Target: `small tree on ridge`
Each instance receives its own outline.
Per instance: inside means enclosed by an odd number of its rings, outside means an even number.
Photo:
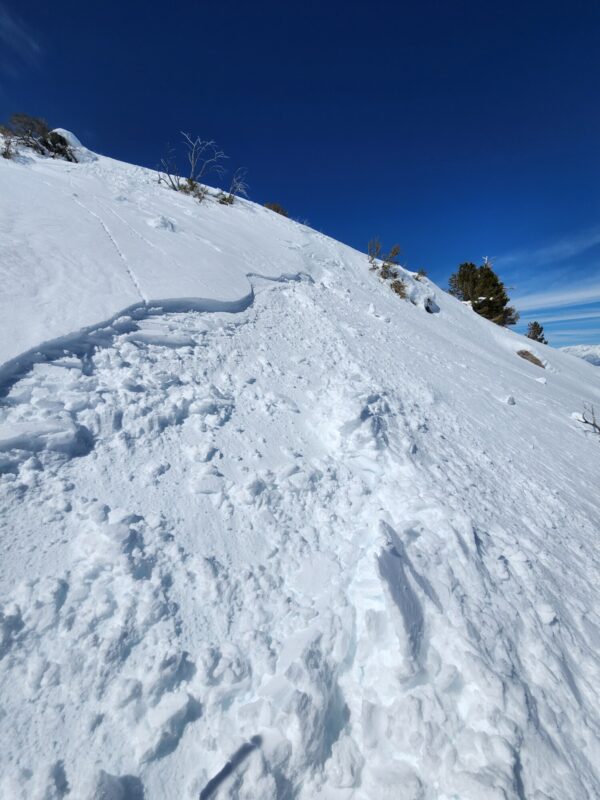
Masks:
[[[548,342],[544,335],[544,331],[543,326],[536,321],[533,321],[528,324],[528,328],[526,336],[531,339],[544,344],[548,344]]]
[[[491,266],[491,262],[485,259],[483,264],[478,267],[473,262],[466,262],[460,265],[457,272],[451,275],[449,281],[449,293],[461,300],[470,303],[475,312],[501,326],[515,325],[519,318],[519,314],[514,308],[508,305],[510,300],[503,284]]]

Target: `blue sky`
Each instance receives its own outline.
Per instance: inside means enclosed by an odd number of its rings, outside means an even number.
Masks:
[[[424,267],[442,287],[460,262],[491,257],[525,323],[534,318],[543,323],[552,345],[600,342],[600,3],[596,0],[547,1],[425,0],[406,2],[296,2],[171,2],[156,9],[141,1],[93,3],[0,0],[0,118],[18,110],[46,117],[51,124],[71,129],[91,148],[114,157],[155,167],[165,144],[184,130],[217,140],[230,157],[230,165],[247,167],[251,199],[279,201],[297,218],[362,250],[374,234],[387,244],[401,243],[405,263],[412,268]]]

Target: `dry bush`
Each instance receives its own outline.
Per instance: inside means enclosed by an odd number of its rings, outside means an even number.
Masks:
[[[377,237],[375,237],[369,241],[368,246],[368,260],[370,265],[370,269],[374,270],[378,268],[376,262],[381,256],[382,245],[380,241]]]
[[[8,129],[0,128],[0,133],[3,138],[0,154],[4,159],[12,159],[16,154],[16,150],[14,141],[14,137]]]
[[[201,203],[208,193],[207,187],[189,178],[187,178],[180,183],[179,191],[185,194],[192,196]]]
[[[584,404],[584,410],[582,416],[582,421],[585,425],[589,426],[594,433],[600,435],[600,422],[596,419],[594,406],[590,404]]]
[[[204,177],[211,173],[222,176],[224,172],[223,161],[228,157],[218,147],[214,141],[206,141],[197,136],[193,139],[190,134],[182,132],[181,135],[186,159],[188,163],[187,177],[183,178],[179,171],[176,150],[168,145],[159,165],[158,183],[164,183],[175,191],[182,192],[193,196],[201,202],[209,191],[203,184]]]
[[[287,218],[289,217],[288,211],[277,202],[268,202],[264,204],[265,209],[266,208]]]
[[[226,193],[222,191],[217,195],[218,203],[226,205],[231,205],[235,202],[235,198],[240,196],[247,197],[248,186],[245,179],[246,173],[245,169],[240,168],[235,171],[231,181],[229,191]]]
[[[407,289],[405,281],[401,279],[396,279],[391,282],[390,287],[393,291],[403,299],[405,299],[407,295]]]
[[[0,132],[5,137],[2,152],[3,158],[12,158],[15,154],[19,145],[29,148],[40,155],[67,160],[76,164],[77,160],[73,151],[66,139],[60,134],[51,130],[45,120],[24,114],[13,114],[8,124],[1,127]]]

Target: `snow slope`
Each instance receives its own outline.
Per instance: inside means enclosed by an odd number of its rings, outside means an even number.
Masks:
[[[600,345],[576,345],[572,346],[568,346],[561,348],[561,351],[580,358],[595,366],[600,366]]]
[[[378,800],[580,799],[600,797],[600,631],[597,479],[600,441],[577,421],[583,402],[600,403],[600,374],[569,356],[492,325],[429,283],[403,272],[412,300],[401,300],[369,269],[365,255],[250,203],[200,204],[157,185],[151,172],[99,157],[77,165],[33,159],[0,165],[3,397],[0,412],[0,798],[125,800],[199,798]],[[545,370],[515,355],[527,348],[543,360]]]

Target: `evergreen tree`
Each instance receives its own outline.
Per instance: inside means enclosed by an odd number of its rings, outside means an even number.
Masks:
[[[540,343],[547,344],[548,342],[544,335],[544,331],[543,327],[537,321],[533,321],[528,324],[527,337]]]
[[[449,283],[449,293],[453,295],[462,301],[472,301],[476,294],[476,289],[478,278],[478,269],[474,263],[470,262],[466,262],[459,265],[458,271],[450,276]]]
[[[502,326],[514,325],[518,321],[519,316],[515,309],[509,305],[509,298],[506,292],[504,285],[492,268],[490,263],[486,260],[482,266],[478,267],[471,262],[466,262],[460,265],[457,272],[452,275],[449,280],[449,292],[459,299],[470,303],[474,311],[486,318]]]

